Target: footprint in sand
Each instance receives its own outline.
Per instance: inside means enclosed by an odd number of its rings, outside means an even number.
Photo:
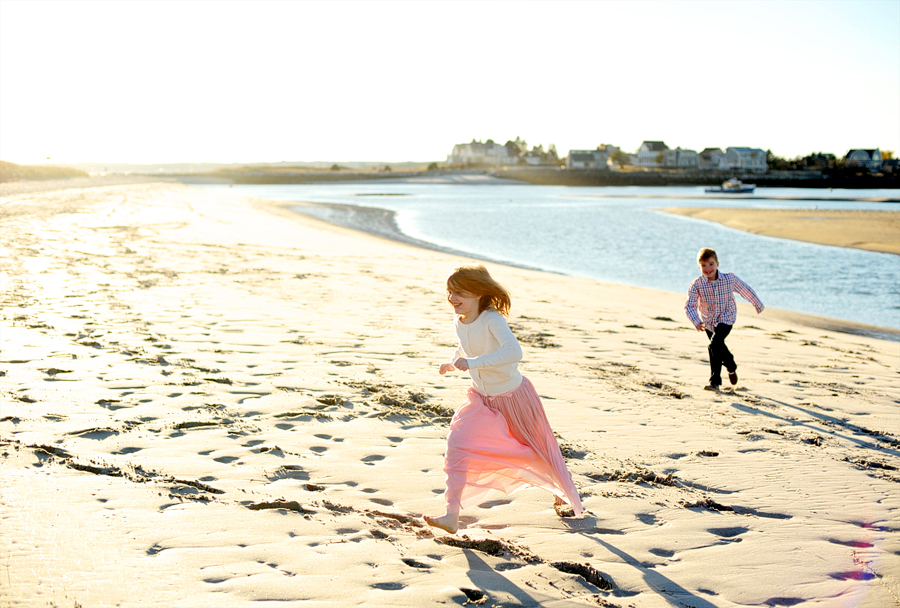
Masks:
[[[339,535],[344,536],[358,533],[361,531],[356,528],[342,527],[343,528],[338,528],[334,531]]]
[[[374,466],[374,463],[385,459],[385,456],[381,455],[368,455],[360,460],[369,466]]]
[[[478,505],[478,508],[484,509],[488,509],[509,504],[513,501],[509,499],[499,499],[485,502]]]
[[[523,567],[527,564],[522,563],[508,562],[501,562],[494,566],[494,570],[501,572],[505,571],[518,569]]]
[[[309,474],[302,469],[299,465],[284,465],[272,473],[266,476],[268,480],[273,481],[281,479],[294,479],[302,481],[309,481]]]
[[[675,551],[666,549],[657,548],[653,548],[648,550],[651,554],[661,557],[670,558],[675,555]]]
[[[711,528],[707,530],[709,532],[724,539],[728,539],[732,542],[739,542],[743,539],[735,538],[749,531],[749,528],[743,527],[726,527],[724,528]]]
[[[399,590],[405,588],[404,584],[397,582],[387,582],[383,583],[377,583],[370,586],[375,589],[384,590]]]
[[[112,436],[118,435],[120,431],[110,428],[94,428],[77,431],[74,431],[68,434],[88,439],[98,440],[102,440]]]
[[[384,506],[391,506],[394,504],[393,501],[387,499],[377,498],[371,498],[370,501],[377,504]]]
[[[113,454],[122,455],[126,455],[130,454],[135,453],[142,450],[144,448],[134,447],[124,447],[117,451],[112,452]]]

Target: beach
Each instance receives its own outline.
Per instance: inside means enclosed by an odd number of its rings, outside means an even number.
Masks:
[[[525,351],[520,370],[535,383],[585,506],[582,517],[559,517],[550,494],[532,489],[463,512],[463,527],[453,536],[423,524],[422,515],[442,512],[443,459],[450,416],[463,401],[469,377],[436,372],[457,346],[443,280],[465,256],[421,248],[328,224],[289,210],[290,205],[172,183],[130,183],[96,187],[2,192],[2,358],[0,362],[0,606],[252,606],[263,600],[278,606],[697,606],[900,606],[900,430],[897,395],[900,349],[894,331],[769,309],[758,315],[743,301],[729,344],[739,363],[740,384],[722,393],[707,392],[706,338],[684,318],[684,295],[490,264],[491,273],[514,294],[509,323]]]

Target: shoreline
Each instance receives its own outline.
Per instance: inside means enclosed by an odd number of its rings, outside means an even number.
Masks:
[[[548,274],[594,281],[604,283],[603,281],[535,268],[510,262],[490,259],[467,252],[443,247],[405,235],[399,228],[395,220],[396,212],[381,208],[319,203],[302,203],[264,199],[255,199],[271,205],[346,229],[367,234],[414,247],[452,255],[456,255],[509,267],[535,271]],[[900,342],[900,329],[861,323],[853,321],[790,310],[767,307],[766,311],[772,311],[780,318],[806,326],[896,342]],[[679,292],[670,292],[647,287],[615,283],[619,285],[655,291],[662,293],[684,295]],[[668,209],[662,209],[667,212],[673,212]]]
[[[0,182],[0,197],[28,191],[35,191],[33,184],[48,183],[52,189],[105,185],[147,183],[154,182],[259,185],[404,181],[424,183],[482,183],[486,181],[538,185],[555,185],[573,187],[615,187],[720,186],[724,180],[736,177],[733,171],[716,174],[649,172],[621,172],[605,170],[570,170],[566,169],[510,167],[500,169],[486,168],[463,170],[459,169],[386,173],[315,171],[302,171],[291,173],[280,171],[272,172],[256,169],[209,173],[169,174],[115,174],[100,176]],[[776,171],[763,174],[737,175],[746,181],[751,181],[761,188],[771,187],[805,189],[834,188],[862,192],[869,190],[900,190],[900,178],[893,176],[824,176],[812,174],[790,177]],[[900,198],[886,197],[883,202],[900,202]]]
[[[517,268],[567,276],[571,276],[560,272],[554,272],[513,262],[497,260],[482,256],[475,256],[473,253],[442,246],[408,236],[399,229],[396,220],[396,212],[388,209],[339,204],[331,204],[289,201],[279,201],[267,199],[255,199],[285,208],[292,212],[342,228],[374,236],[405,245],[451,255],[481,260],[485,262]]]
[[[297,214],[336,226],[426,250],[522,269],[566,277],[575,276],[506,261],[500,261],[437,245],[410,237],[401,232],[394,219],[395,212],[385,209],[359,206],[256,199],[262,205],[286,210],[292,214]],[[0,184],[0,197],[4,197],[79,188],[150,184],[156,183],[192,185],[179,180],[146,176],[106,176],[104,177],[76,178],[22,182],[9,182]],[[900,341],[900,329],[861,323],[853,321],[782,309],[766,309],[782,311],[784,319],[791,319],[803,325],[892,341]],[[495,179],[485,175],[451,176],[456,178],[455,183],[506,183],[514,180]],[[725,211],[712,208],[679,208],[688,210]],[[410,178],[396,178],[401,181],[410,181]],[[677,294],[681,293],[656,290],[664,293]],[[659,209],[665,212],[675,212],[670,209]],[[430,179],[445,179],[439,176]],[[819,244],[830,244],[819,240]]]

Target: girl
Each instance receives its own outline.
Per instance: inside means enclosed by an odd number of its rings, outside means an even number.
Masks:
[[[509,293],[492,278],[483,265],[458,267],[447,279],[448,300],[455,312],[454,325],[460,341],[451,361],[440,365],[439,371],[442,375],[452,370],[469,371],[473,385],[467,390],[467,400],[454,416],[451,422],[444,468],[447,478],[445,514],[439,517],[424,516],[427,523],[451,533],[458,531],[459,510],[531,486],[544,488],[556,496],[555,505],[570,504],[576,515],[582,513],[582,505],[546,416],[539,397],[530,381],[518,372],[517,363],[522,357],[522,350],[503,317],[508,314],[511,303]]]

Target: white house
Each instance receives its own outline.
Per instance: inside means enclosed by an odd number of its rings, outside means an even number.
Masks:
[[[849,150],[846,156],[844,157],[845,165],[849,167],[865,167],[872,171],[877,171],[881,169],[883,160],[879,148],[874,149],[855,149]]]
[[[567,166],[568,169],[594,169],[607,168],[607,164],[609,157],[609,151],[598,149],[591,150],[570,150],[568,155]]]
[[[663,163],[665,167],[688,168],[694,168],[699,166],[699,155],[695,150],[683,149],[679,148],[673,149],[669,149],[664,152],[664,156]]]
[[[737,170],[753,172],[765,172],[767,169],[766,152],[758,148],[740,147],[727,147],[724,155],[719,158],[719,169],[724,170]]]
[[[663,141],[644,141],[639,149],[634,162],[635,166],[648,167],[659,167],[663,166],[662,162],[665,151],[669,149]]]
[[[706,148],[699,154],[698,163],[700,169],[719,169],[720,158],[726,154],[719,148]]]
[[[483,143],[473,139],[469,144],[456,144],[447,159],[447,164],[475,164],[498,165],[508,165],[515,164],[517,160],[516,156],[512,150],[504,145],[497,144],[490,139]]]

